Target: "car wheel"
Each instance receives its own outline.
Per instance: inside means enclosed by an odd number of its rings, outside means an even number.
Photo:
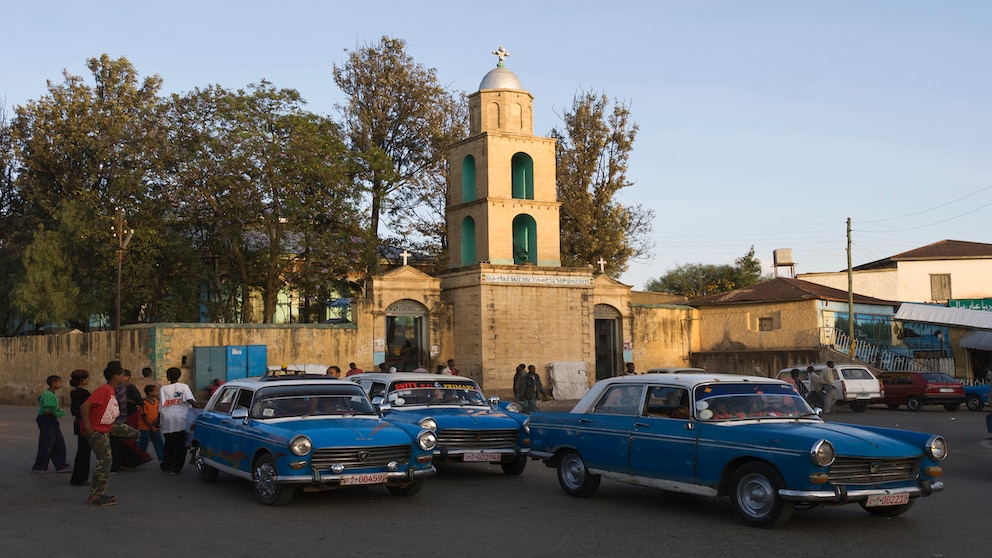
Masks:
[[[855,401],[850,403],[850,408],[855,412],[865,412],[868,406],[867,402],[861,401]]]
[[[763,462],[751,462],[743,465],[734,472],[730,482],[730,499],[733,511],[740,521],[750,526],[767,528],[781,526],[792,516],[794,504],[779,497],[778,492],[784,486],[784,482],[775,468]]]
[[[981,411],[984,405],[980,396],[975,394],[971,394],[967,396],[966,403],[967,408],[972,411]]]
[[[911,411],[918,411],[922,409],[923,403],[921,399],[917,397],[909,397],[906,402],[907,408]]]
[[[579,454],[573,451],[567,451],[559,460],[557,471],[558,480],[562,488],[568,495],[576,497],[589,497],[597,490],[601,480],[600,476],[589,472]]]
[[[501,467],[505,475],[512,476],[517,476],[523,473],[527,464],[527,458],[522,457],[515,460],[517,461],[506,463],[502,463]]]
[[[254,489],[257,497],[262,504],[273,506],[283,506],[288,504],[294,496],[294,489],[289,486],[277,484],[274,479],[278,474],[273,458],[269,455],[262,455],[254,465],[253,479]]]
[[[897,404],[889,403],[887,405],[889,409],[898,409],[899,405]]]
[[[218,476],[219,471],[211,466],[207,465],[200,454],[200,450],[198,447],[194,452],[193,460],[197,475],[200,480],[207,483],[212,483],[216,481]]]
[[[943,405],[944,409],[947,411],[952,412],[956,412],[960,407],[960,403],[948,403]]]
[[[403,485],[386,485],[389,492],[397,496],[407,497],[412,496],[420,492],[424,484],[424,479],[418,479],[410,483]]]
[[[895,517],[904,513],[910,509],[915,504],[915,499],[911,499],[907,504],[892,506],[866,507],[863,502],[861,504],[862,508],[873,515],[884,517]]]

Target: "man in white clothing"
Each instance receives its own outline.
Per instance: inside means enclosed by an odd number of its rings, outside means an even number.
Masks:
[[[180,475],[186,459],[186,437],[187,415],[195,398],[188,385],[178,381],[181,375],[181,369],[173,367],[167,370],[166,374],[169,384],[162,386],[160,390],[160,427],[164,438],[163,457],[160,466],[162,471],[171,475]]]

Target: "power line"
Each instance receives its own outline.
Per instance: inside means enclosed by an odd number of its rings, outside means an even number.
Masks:
[[[870,224],[902,219],[915,216],[935,210],[963,200],[988,190],[992,189],[992,185],[986,187],[961,197],[936,206],[925,209],[918,212],[902,216],[869,221],[865,221],[862,223]],[[914,230],[912,229],[903,229],[906,230]],[[892,231],[895,232],[902,232],[900,231]]]

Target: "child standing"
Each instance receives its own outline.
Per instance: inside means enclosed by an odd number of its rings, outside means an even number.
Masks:
[[[152,444],[159,462],[163,460],[164,454],[163,449],[164,443],[159,424],[159,401],[157,395],[158,387],[153,384],[147,384],[144,388],[145,397],[140,412],[139,437],[138,445],[143,451],[147,451],[149,440]]]
[[[77,450],[70,484],[74,486],[84,486],[88,481],[90,469],[91,449],[87,440],[80,429],[82,422],[80,411],[81,405],[88,399],[91,394],[87,387],[90,375],[87,370],[77,369],[70,374],[70,385],[74,388],[70,393],[70,411],[75,418],[73,426],[74,433],[77,437]]]
[[[52,461],[58,473],[72,473],[72,468],[66,461],[66,447],[58,419],[66,414],[60,407],[57,392],[62,386],[62,378],[57,375],[52,375],[47,378],[48,389],[39,396],[39,411],[36,419],[39,429],[39,441],[36,459],[31,472],[38,473],[48,473],[48,462]]]
[[[178,381],[181,375],[181,369],[173,367],[166,370],[166,377],[170,383],[162,387],[160,391],[160,417],[161,429],[164,439],[164,457],[160,464],[161,471],[173,475],[180,475],[185,462],[186,458],[186,431],[188,411],[192,408],[191,404],[195,399],[191,390],[186,384]]]
[[[96,389],[80,407],[81,431],[86,437],[96,457],[96,466],[93,473],[88,503],[100,506],[109,506],[117,504],[117,498],[105,494],[112,463],[110,440],[114,436],[134,440],[140,435],[136,430],[117,420],[120,410],[116,396],[116,388],[125,382],[124,370],[118,366],[109,366],[103,371],[107,383]]]

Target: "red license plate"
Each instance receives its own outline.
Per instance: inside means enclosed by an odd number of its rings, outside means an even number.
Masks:
[[[466,462],[496,462],[501,461],[501,455],[498,453],[467,453],[463,455],[463,460]]]
[[[892,506],[908,504],[909,500],[909,494],[888,494],[886,495],[873,495],[869,496],[865,504],[866,507],[875,507]]]
[[[371,473],[369,474],[362,474],[342,475],[340,482],[341,485],[358,485],[381,484],[386,483],[388,479],[388,473]]]

